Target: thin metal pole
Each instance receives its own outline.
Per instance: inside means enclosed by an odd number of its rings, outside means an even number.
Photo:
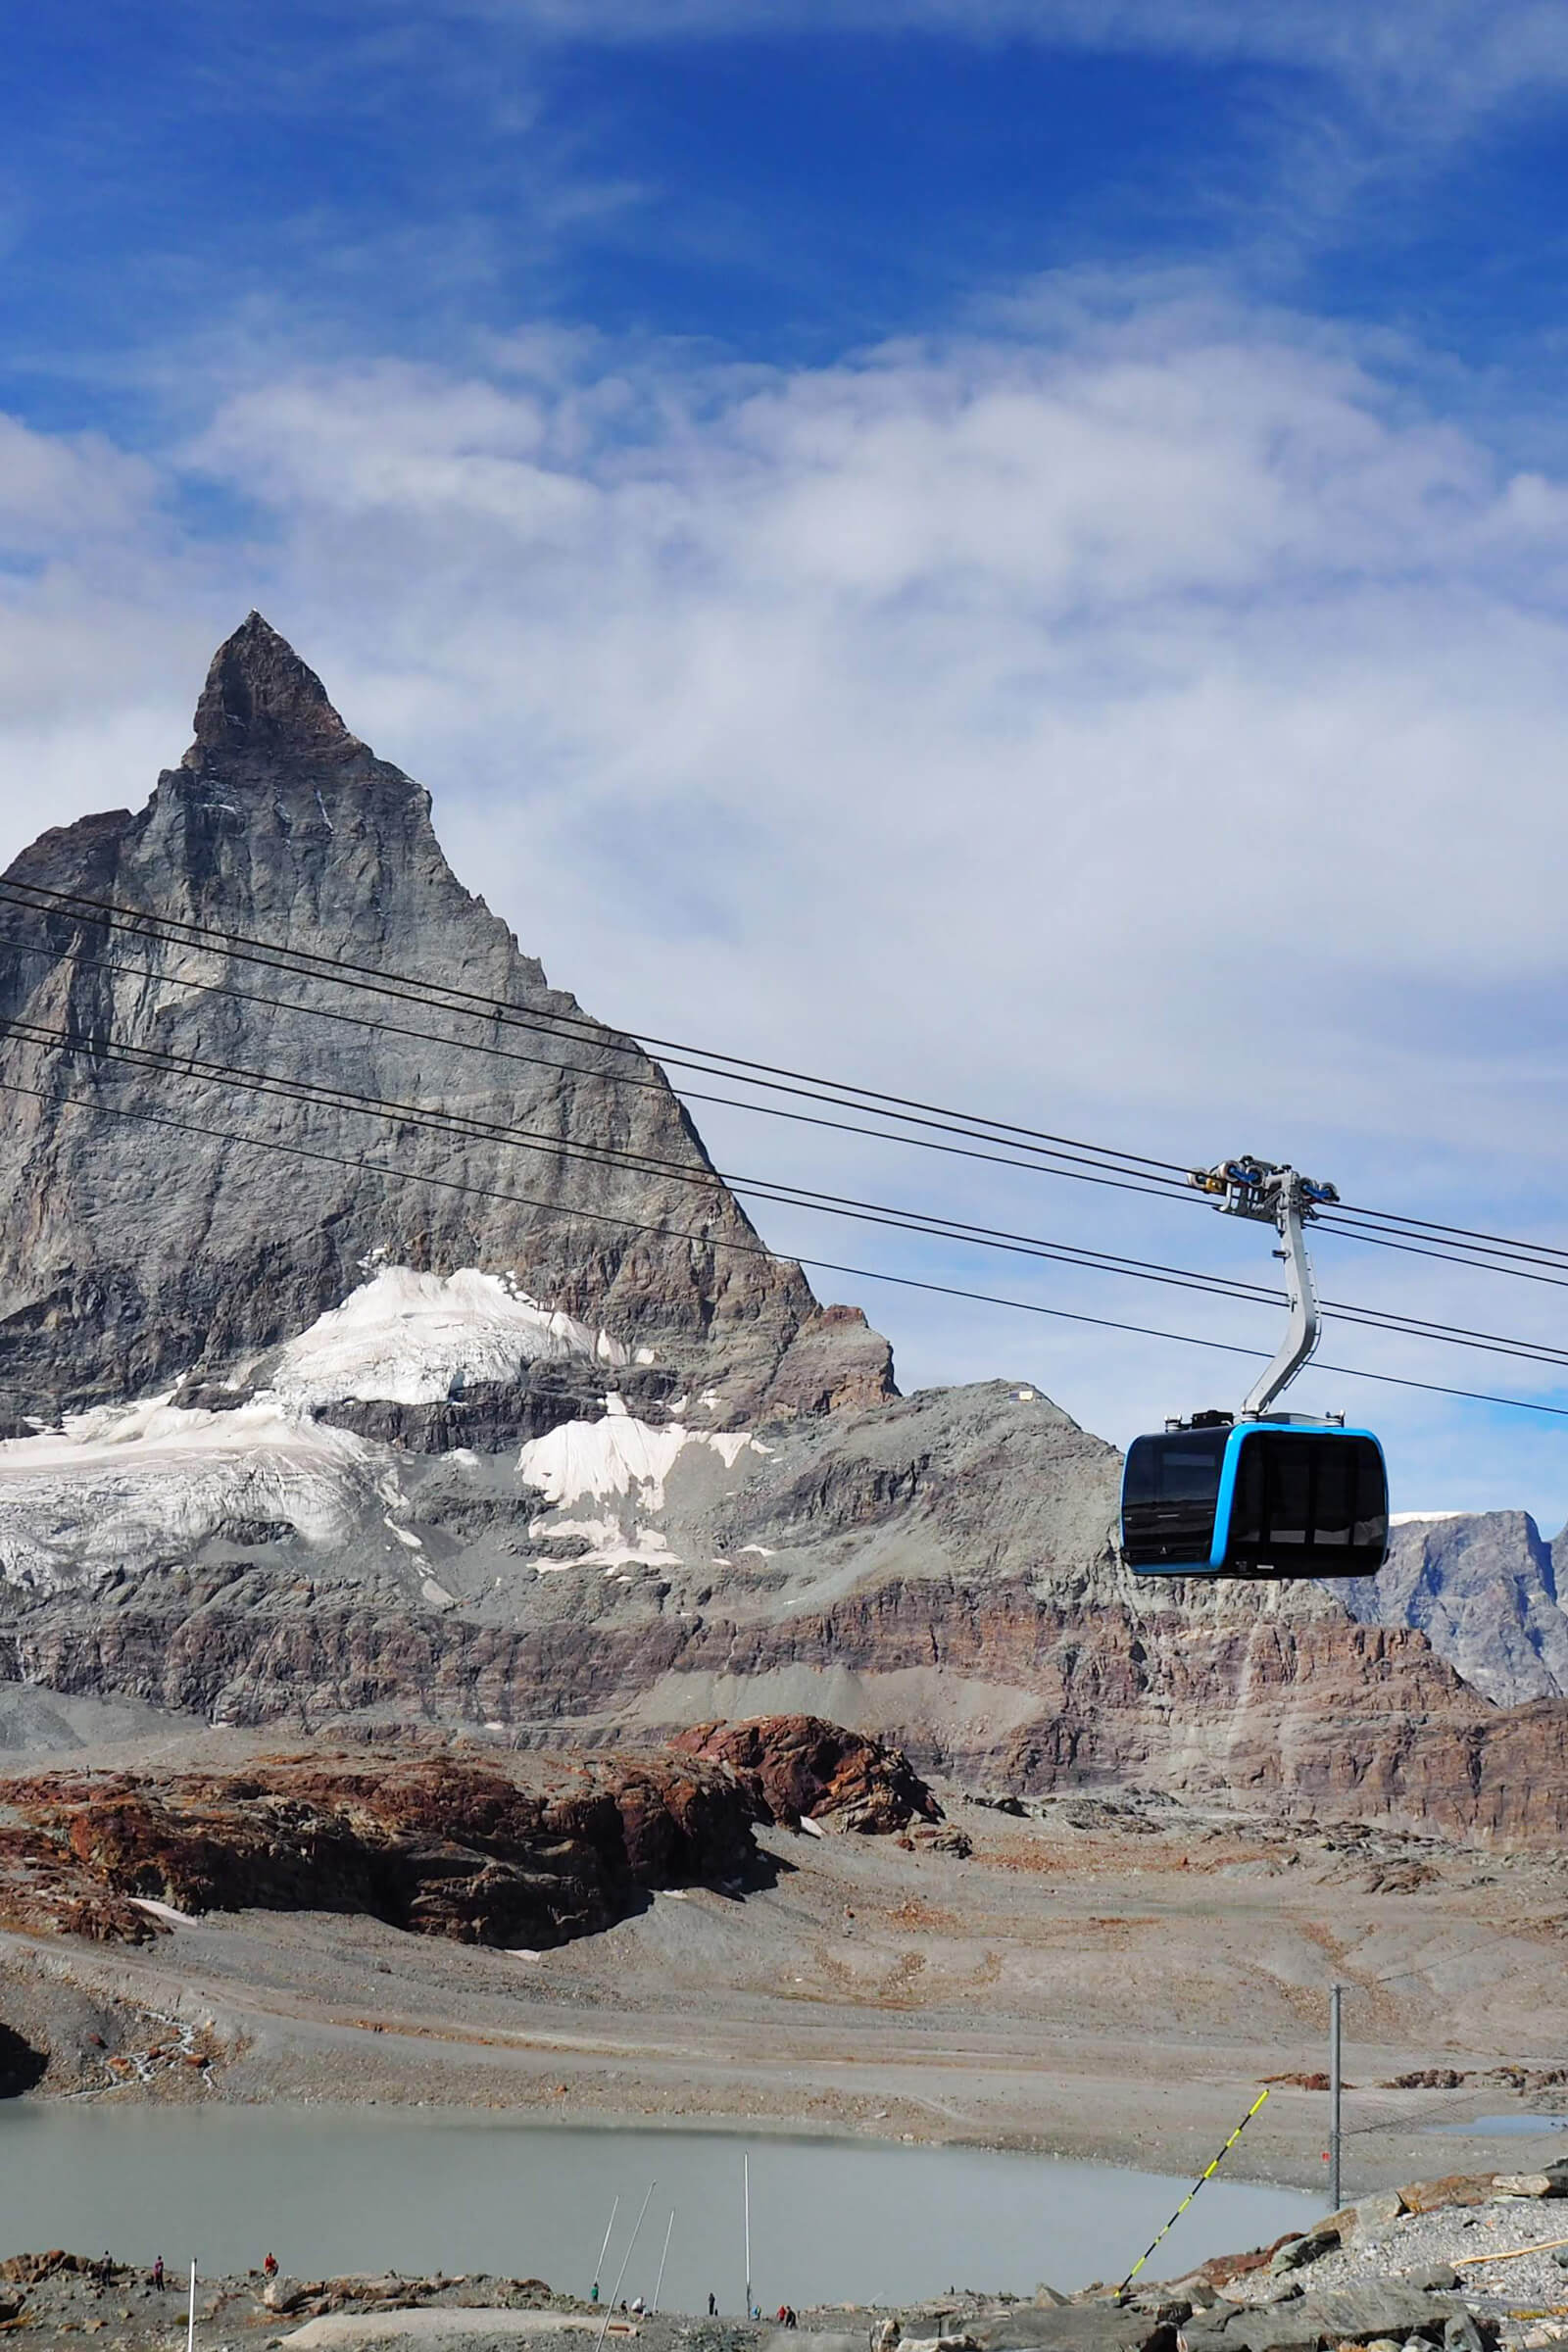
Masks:
[[[602,2275],[605,2261],[618,2209],[618,2193],[613,2200],[612,2213],[603,2243],[599,2260],[595,2270],[594,2282],[596,2286]]]
[[[659,2310],[662,2284],[675,2216],[675,2212],[673,2208],[668,2221],[652,2309],[656,2315]]]
[[[187,2336],[187,2352],[194,2352],[195,2306],[197,2276],[197,2265],[193,2257],[190,2268],[190,2275]]]
[[[606,2309],[598,2344],[598,2352],[602,2352],[608,2333],[611,2317],[618,2301],[620,2288],[657,2181],[653,2180],[649,2186]]]
[[[1342,2148],[1342,1984],[1336,1982],[1331,1988],[1330,2078],[1331,2099],[1330,2173],[1331,2211],[1340,2211],[1342,2201],[1341,2154]]]
[[[743,2180],[745,2257],[745,2318],[749,2322],[752,2316],[753,2300],[750,2225],[749,2154],[743,2152]]]

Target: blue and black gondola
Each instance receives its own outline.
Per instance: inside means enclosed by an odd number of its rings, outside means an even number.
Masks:
[[[1384,1563],[1388,1543],[1388,1476],[1379,1440],[1369,1431],[1282,1416],[1234,1421],[1216,1412],[1134,1441],[1125,1462],[1121,1505],[1121,1558],[1138,1574],[1274,1580],[1370,1575]]]

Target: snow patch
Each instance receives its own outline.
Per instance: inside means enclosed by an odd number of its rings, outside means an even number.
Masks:
[[[514,1381],[527,1365],[539,1361],[628,1362],[628,1351],[619,1342],[529,1298],[512,1277],[467,1268],[444,1277],[397,1265],[381,1265],[343,1301],[280,1350],[270,1369],[270,1390],[300,1411],[341,1399],[387,1400],[411,1405],[442,1401],[471,1381]]]
[[[393,1509],[400,1499],[388,1457],[356,1436],[289,1413],[268,1394],[224,1413],[175,1409],[165,1393],[129,1405],[97,1407],[38,1436],[0,1443],[0,1576],[40,1590],[192,1550],[226,1521],[283,1522],[312,1546],[348,1543],[370,1508]]]
[[[555,1519],[534,1521],[529,1533],[534,1541],[546,1537],[583,1540],[590,1547],[574,1560],[541,1560],[536,1564],[540,1573],[557,1572],[576,1566],[600,1566],[608,1576],[628,1563],[648,1567],[670,1567],[682,1564],[660,1530],[638,1524],[627,1529],[612,1519]]]
[[[131,1897],[133,1906],[170,1925],[197,1925],[202,1924],[195,1916],[158,1899]]]
[[[1460,1510],[1443,1510],[1438,1511],[1391,1513],[1389,1519],[1390,1528],[1407,1525],[1445,1521],[1468,1515]]]
[[[771,1450],[745,1432],[697,1432],[675,1422],[655,1428],[629,1415],[621,1398],[611,1397],[606,1419],[596,1422],[570,1421],[523,1445],[516,1463],[519,1477],[542,1493],[548,1504],[557,1509],[584,1498],[636,1497],[639,1508],[656,1513],[665,1508],[665,1485],[677,1461],[689,1450],[713,1452],[730,1471],[748,1449],[766,1458]]]
[[[678,1462],[711,1457],[730,1473],[747,1451],[766,1458],[771,1450],[745,1432],[694,1431],[675,1421],[656,1428],[630,1415],[621,1396],[611,1394],[603,1421],[569,1421],[521,1446],[516,1465],[520,1481],[540,1491],[548,1510],[530,1524],[530,1538],[580,1537],[591,1546],[577,1563],[540,1562],[542,1572],[567,1565],[668,1567],[681,1564],[664,1534],[653,1522],[666,1507],[668,1482]],[[560,1516],[587,1500],[608,1507],[590,1517]]]

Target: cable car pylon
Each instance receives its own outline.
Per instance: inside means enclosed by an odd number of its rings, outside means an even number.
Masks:
[[[1167,1421],[1163,1434],[1137,1438],[1127,1453],[1122,1486],[1120,1557],[1136,1574],[1277,1581],[1374,1574],[1386,1558],[1388,1535],[1387,1472],[1380,1443],[1370,1430],[1347,1430],[1343,1415],[1308,1416],[1270,1409],[1316,1349],[1323,1320],[1304,1231],[1309,1222],[1340,1199],[1336,1189],[1288,1166],[1246,1155],[1189,1172],[1189,1184],[1213,1198],[1218,1211],[1274,1226],[1285,1270],[1289,1322],[1282,1346],[1248,1393],[1238,1413],[1217,1409]]]

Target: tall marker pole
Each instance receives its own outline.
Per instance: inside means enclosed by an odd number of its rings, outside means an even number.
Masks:
[[[594,2281],[596,2287],[602,2275],[605,2261],[618,2209],[618,2193],[613,2200],[612,2213],[603,2243],[598,2265],[596,2266]]]
[[[1331,2100],[1330,2175],[1331,2211],[1339,2212],[1342,2202],[1342,1984],[1336,1982],[1331,1987],[1330,2079]]]
[[[627,2268],[639,2234],[657,2180],[653,2180],[647,2191],[610,2298],[606,2306],[604,2319],[597,2344],[597,2352],[602,2352],[608,2333],[612,2316],[617,2303]]]
[[[675,2216],[675,2212],[673,2208],[668,2221],[656,2285],[652,2308],[655,2315],[659,2311],[662,2284]]]
[[[753,2305],[750,2224],[749,2153],[743,2153],[743,2183],[745,2261],[745,2318],[750,2322]]]
[[[187,2336],[187,2352],[194,2352],[195,2306],[197,2274],[197,2264],[193,2257],[190,2268]]]

